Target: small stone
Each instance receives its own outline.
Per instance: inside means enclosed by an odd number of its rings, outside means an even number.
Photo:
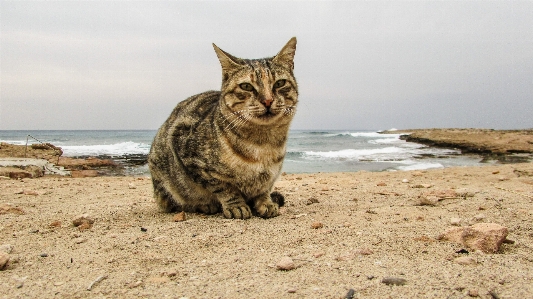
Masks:
[[[362,249],[357,249],[355,252],[356,254],[361,255],[372,255],[374,253],[371,249],[367,248],[360,248]]]
[[[404,285],[407,283],[406,279],[394,277],[384,277],[381,282],[387,285],[395,285],[399,286]]]
[[[289,293],[296,293],[297,291],[297,289],[295,288],[290,288],[286,291]]]
[[[351,227],[351,223],[347,222],[346,222],[342,225],[345,227]]]
[[[149,230],[146,228],[142,227],[140,228],[142,232],[146,232]]]
[[[33,190],[24,190],[23,193],[24,195],[28,195],[35,196],[39,195],[39,193]]]
[[[474,220],[479,222],[480,221],[484,220],[485,219],[485,215],[483,214],[477,214],[479,215],[475,215],[473,218]]]
[[[13,251],[14,247],[13,245],[8,244],[4,244],[0,246],[0,251],[5,253],[9,254]]]
[[[86,238],[81,237],[74,239],[74,243],[76,244],[80,244],[88,241],[88,239]]]
[[[142,281],[138,280],[140,281],[133,282],[129,284],[128,283],[128,288],[135,288],[141,285],[142,285]]]
[[[454,226],[460,226],[461,224],[462,219],[460,218],[451,218],[450,220],[450,224]]]
[[[378,186],[386,186],[388,185],[384,182],[379,182],[375,185]]]
[[[135,184],[133,183],[129,183],[128,186],[129,189],[136,189],[137,188]]]
[[[85,221],[80,225],[79,224],[78,228],[80,231],[89,229],[93,226],[92,225],[90,222],[86,221]]]
[[[409,183],[409,180],[408,179],[404,179],[403,178],[402,183]]]
[[[426,195],[428,196],[423,196],[419,197],[419,204],[422,205],[429,205],[433,206],[437,204],[439,200],[439,197],[431,195]]]
[[[468,227],[450,228],[437,238],[441,240],[445,240],[457,243],[475,250],[479,250],[485,253],[494,253],[498,252],[508,233],[508,229],[507,228],[494,223],[478,223]]]
[[[320,252],[316,252],[312,255],[316,258],[318,258],[326,254],[325,253],[324,251],[318,251]]]
[[[477,264],[476,260],[474,258],[467,256],[461,256],[463,257],[459,257],[454,260],[457,263],[461,265],[473,265]]]
[[[292,270],[296,268],[296,266],[292,259],[289,257],[284,257],[276,264],[276,268],[279,270],[283,270],[287,271]]]
[[[0,270],[3,270],[7,265],[10,259],[10,257],[8,253],[1,251],[0,252]]]
[[[497,170],[495,171],[493,171],[492,174],[498,174],[501,172]]]
[[[312,223],[311,227],[314,229],[318,229],[323,227],[323,224],[320,222],[316,222]]]
[[[61,221],[57,220],[53,221],[53,222],[49,224],[49,227],[54,228],[61,227]]]
[[[473,297],[479,297],[479,293],[478,291],[474,289],[470,289],[469,291],[468,289],[468,296]]]
[[[184,211],[181,212],[174,215],[173,220],[175,222],[179,222],[186,221],[186,215]]]
[[[40,257],[48,257],[48,254],[46,253],[42,253],[41,252]]]
[[[306,203],[306,205],[310,205],[315,203],[319,203],[319,200],[316,198],[312,197],[308,199]],[[323,189],[322,191],[324,191]]]
[[[173,277],[178,275],[176,274],[178,274],[176,270],[170,270],[170,271],[166,273],[168,277]]]
[[[94,219],[93,219],[87,214],[83,214],[76,217],[72,220],[73,225],[77,227],[85,223],[92,225],[94,223]]]

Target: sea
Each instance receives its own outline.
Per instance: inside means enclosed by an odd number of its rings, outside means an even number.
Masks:
[[[457,166],[468,166],[484,164],[482,156],[471,154],[462,154],[460,150],[433,147],[405,141],[400,138],[401,134],[381,134],[377,131],[367,130],[290,130],[287,148],[287,153],[282,170],[287,173],[346,172],[369,171],[396,171],[419,170]],[[0,130],[0,142],[22,145],[42,142],[50,143],[63,149],[63,156],[72,157],[86,157],[90,156],[113,159],[125,166],[125,175],[149,175],[149,170],[145,160],[156,132],[156,130],[44,130],[30,131]]]

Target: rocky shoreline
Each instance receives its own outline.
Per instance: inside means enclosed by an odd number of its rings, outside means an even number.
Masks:
[[[521,130],[464,129],[410,129],[406,130],[383,131],[382,134],[402,134],[399,139],[430,146],[457,149],[461,150],[462,154],[477,154],[482,156],[482,162],[496,161],[501,164],[516,163],[525,163],[533,161],[533,129]],[[131,175],[130,169],[147,164],[147,154],[134,154],[118,156],[91,156],[63,157],[61,148],[47,143],[28,146],[0,143],[0,158],[22,158],[43,159],[69,171],[73,177],[120,176]],[[13,178],[32,177],[41,177],[45,172],[30,166],[16,167],[0,167],[0,176],[5,176]]]

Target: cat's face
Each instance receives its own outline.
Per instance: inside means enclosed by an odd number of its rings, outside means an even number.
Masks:
[[[229,125],[235,127],[250,125],[281,125],[290,123],[295,112],[298,94],[296,81],[293,74],[293,61],[296,45],[296,39],[292,38],[276,56],[271,58],[249,60],[237,58],[221,50],[214,45],[217,54],[221,63],[223,71],[222,90],[222,108]]]

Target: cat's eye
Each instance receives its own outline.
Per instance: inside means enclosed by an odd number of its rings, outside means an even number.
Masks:
[[[279,88],[285,85],[286,81],[285,79],[281,79],[281,80],[276,81],[274,85],[274,88]]]
[[[246,91],[253,91],[254,89],[254,88],[251,84],[247,83],[242,83],[238,86],[242,89]]]

